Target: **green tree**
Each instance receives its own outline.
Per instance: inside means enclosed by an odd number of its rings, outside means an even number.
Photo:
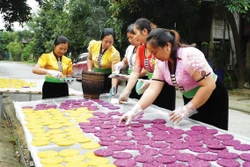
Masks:
[[[0,12],[3,16],[3,19],[5,23],[5,27],[7,30],[11,30],[14,22],[19,22],[21,25],[31,19],[31,8],[28,6],[27,1],[28,0],[0,0]],[[42,4],[43,0],[35,0],[38,2],[41,4]]]
[[[7,46],[8,50],[11,54],[14,61],[19,61],[21,60],[21,56],[23,49],[23,45],[19,42],[10,42]]]

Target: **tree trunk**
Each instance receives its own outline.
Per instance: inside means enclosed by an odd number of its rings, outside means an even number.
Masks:
[[[238,88],[243,88],[244,82],[244,73],[245,65],[244,63],[245,57],[246,56],[241,53],[241,35],[240,37],[241,32],[241,28],[239,28],[239,32],[238,32],[236,23],[234,15],[231,12],[227,11],[226,13],[227,19],[231,27],[234,41],[235,41],[235,47],[236,59],[237,61],[235,67],[236,71],[238,75],[237,74],[238,84]],[[241,24],[238,25],[241,26]]]

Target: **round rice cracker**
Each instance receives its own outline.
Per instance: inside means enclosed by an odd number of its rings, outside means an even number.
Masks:
[[[132,159],[118,159],[114,161],[114,164],[120,167],[131,167],[136,165],[136,161]]]
[[[178,159],[176,157],[172,156],[158,156],[157,158],[156,156],[156,161],[160,163],[167,164],[173,163]]]
[[[245,161],[242,165],[244,166],[242,167],[250,167],[250,162],[248,161],[246,163]]]
[[[184,163],[176,162],[174,163],[168,164],[165,166],[170,167],[185,167],[189,166]]]
[[[134,160],[138,162],[144,163],[149,162],[153,162],[154,161],[154,157],[150,155],[145,155],[147,154],[143,155],[139,155],[135,156]]]
[[[196,159],[196,156],[194,154],[188,153],[180,153],[176,155],[177,160],[184,162],[188,162],[188,161]]]
[[[209,151],[208,148],[204,147],[195,146],[193,147],[194,146],[187,148],[191,151],[199,153],[205,153]]]
[[[204,126],[195,125],[190,128],[193,130],[200,131],[204,131],[208,129]]]
[[[126,149],[127,147],[126,146],[118,145],[112,145],[108,146],[108,148],[113,150],[114,151],[122,151]]]
[[[249,151],[250,149],[250,145],[248,144],[237,144],[239,145],[235,145],[234,148],[235,150],[244,151]]]
[[[165,167],[165,165],[161,163],[156,162],[152,162],[150,163],[143,163],[142,167]]]
[[[154,156],[159,154],[159,153],[158,149],[152,148],[144,148],[138,151],[143,155],[146,155],[144,154]]]
[[[239,154],[225,151],[224,152],[220,152],[217,154],[220,158],[227,159],[235,159],[239,157]]]
[[[166,156],[174,156],[180,153],[179,152],[179,151],[174,149],[168,148],[163,148],[159,150],[159,153]]]
[[[223,145],[228,146],[235,146],[240,144],[242,143],[238,140],[226,140],[222,142]]]
[[[217,156],[219,155],[207,153],[200,153],[196,155],[197,158],[202,160],[209,161],[214,161],[218,160],[219,157]]]
[[[98,149],[94,151],[95,155],[103,157],[107,157],[113,155],[114,151],[112,149],[108,149],[104,148],[102,149]]]
[[[242,153],[241,152],[240,157],[242,160],[250,162],[250,153]]]
[[[214,137],[216,138],[223,141],[227,140],[231,140],[235,137],[233,135],[229,134],[219,134]]]
[[[196,159],[189,161],[188,164],[189,167],[210,167],[211,166],[210,162],[198,159]]]
[[[219,159],[217,162],[218,164],[224,167],[240,167],[241,164],[237,161],[233,159]]]
[[[126,152],[117,152],[113,154],[112,157],[118,159],[129,159],[133,157],[134,156],[130,153]]]

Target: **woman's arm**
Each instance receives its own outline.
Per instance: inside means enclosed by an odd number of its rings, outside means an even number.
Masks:
[[[47,70],[41,67],[40,64],[37,63],[33,68],[32,71],[34,74],[42,75],[46,75],[47,74]]]
[[[216,87],[216,85],[213,77],[211,73],[210,75],[203,79],[204,80],[199,81],[200,88],[199,89],[196,93],[192,100],[191,101],[194,107],[197,108],[201,107],[209,98]]]
[[[92,56],[91,52],[89,52],[87,60],[87,65],[88,71],[93,71],[93,69],[94,65],[92,60]]]

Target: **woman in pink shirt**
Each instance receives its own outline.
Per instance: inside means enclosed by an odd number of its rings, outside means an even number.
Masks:
[[[139,113],[151,104],[157,97],[159,95],[164,84],[160,81],[165,81],[169,84],[174,86],[181,91],[183,95],[184,103],[185,105],[177,108],[169,114],[171,122],[179,123],[182,119],[187,117],[227,130],[228,128],[228,93],[226,88],[222,82],[213,71],[206,60],[204,54],[199,50],[193,47],[187,45],[181,44],[179,35],[176,31],[159,28],[151,31],[148,36],[146,42],[146,46],[150,53],[154,55],[157,59],[156,67],[154,71],[151,83],[148,89],[144,93],[140,100],[133,109],[123,115],[120,121],[128,123]],[[165,96],[168,96],[167,91]]]

